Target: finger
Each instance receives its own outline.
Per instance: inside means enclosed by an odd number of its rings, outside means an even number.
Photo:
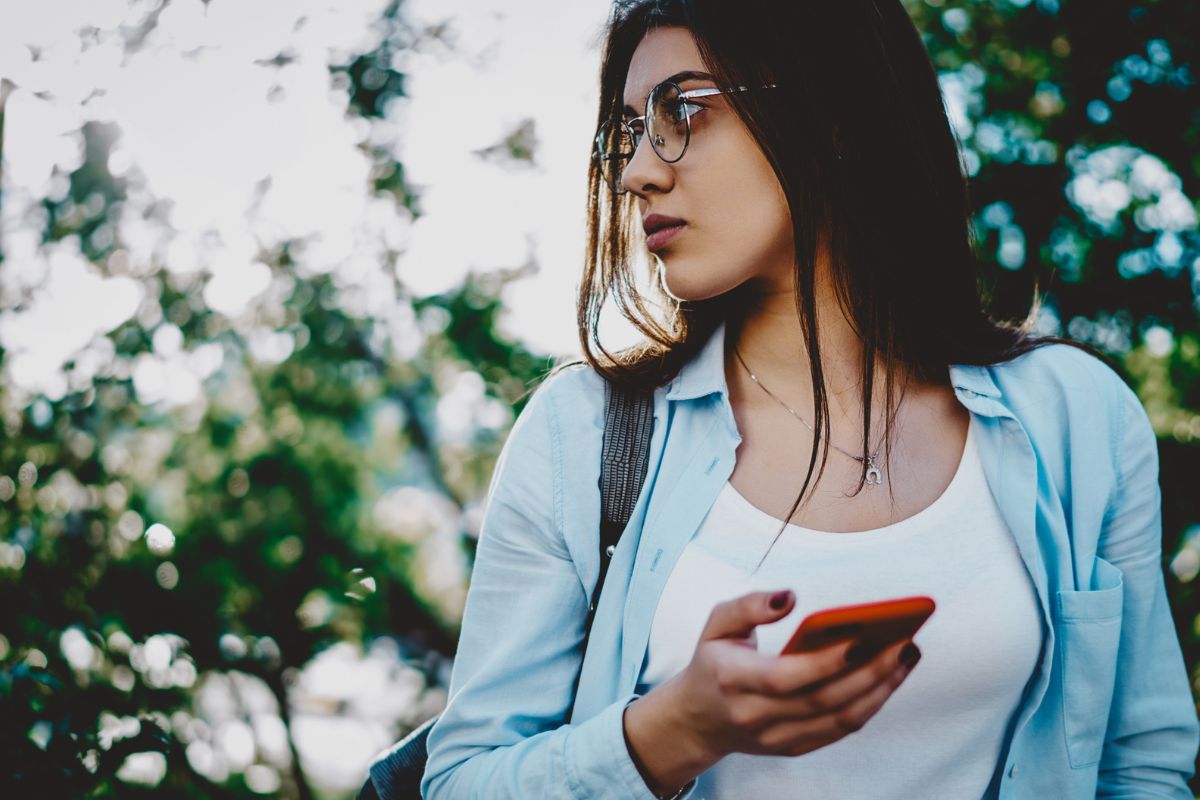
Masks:
[[[899,664],[899,654],[910,640],[905,639],[884,648],[864,664],[852,662],[854,641],[846,642],[807,654],[809,658],[807,665],[801,656],[806,654],[790,654],[771,661],[761,668],[762,681],[758,689],[751,689],[767,695],[786,696],[801,692],[811,692],[822,686],[831,685],[849,674],[864,671],[869,675],[864,679],[871,684],[882,678]],[[812,661],[812,656],[817,656],[816,663]]]
[[[840,707],[831,710],[826,714],[797,721],[782,722],[764,727],[758,739],[768,752],[786,755],[794,755],[811,750],[811,743],[815,738],[829,743],[862,729],[913,671],[911,667],[901,667],[891,672],[886,678]]]
[[[756,626],[778,620],[787,615],[794,603],[794,594],[788,590],[778,592],[754,592],[716,605],[711,613],[700,637],[701,641],[719,638],[747,638]]]
[[[798,692],[779,694],[753,694],[741,701],[743,710],[748,719],[760,719],[765,725],[788,719],[804,719],[826,714],[851,702],[875,688],[880,684],[906,675],[909,668],[899,663],[898,656],[908,640],[884,650],[872,661],[833,679]]]
[[[843,640],[820,649],[798,654],[791,654],[761,660],[747,670],[739,687],[745,691],[777,697],[788,696],[835,676],[847,668],[846,653],[855,642]]]

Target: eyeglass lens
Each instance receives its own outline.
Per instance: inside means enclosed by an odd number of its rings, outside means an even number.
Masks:
[[[669,163],[677,161],[682,157],[690,138],[690,126],[678,86],[666,81],[653,88],[648,101],[649,111],[644,130],[641,119],[627,126],[616,120],[605,121],[596,136],[596,146],[603,176],[615,193],[623,194],[625,190],[621,183],[622,173],[644,133],[649,133],[652,147],[661,159]],[[629,127],[633,127],[633,137],[629,131]]]

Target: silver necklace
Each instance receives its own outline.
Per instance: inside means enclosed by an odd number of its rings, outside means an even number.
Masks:
[[[883,439],[872,455],[862,456],[846,451],[830,441],[830,445],[843,454],[867,465],[866,482],[868,486],[878,485],[882,484],[883,473],[876,461],[883,446]],[[745,363],[736,347],[734,347],[735,355],[755,383],[789,412],[798,419],[816,436],[816,432],[808,422],[797,412],[768,390],[758,379]]]

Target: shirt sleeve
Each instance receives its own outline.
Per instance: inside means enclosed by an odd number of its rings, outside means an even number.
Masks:
[[[1193,799],[1186,781],[1194,774],[1200,729],[1186,669],[1167,598],[1162,565],[1161,495],[1156,437],[1140,401],[1130,389],[1118,380],[1121,395],[1113,449],[1117,456],[1118,485],[1105,517],[1099,544],[1099,555],[1122,570],[1125,590],[1116,684],[1099,769],[1097,797]]]
[[[552,399],[553,378],[537,390],[517,420],[501,452],[490,484],[445,711],[428,733],[428,757],[420,791],[427,800],[527,800],[534,798],[616,798],[654,800],[627,752],[623,732],[623,711],[636,695],[622,696],[591,718],[575,724],[566,723],[581,662],[588,595],[561,532],[563,444]]]

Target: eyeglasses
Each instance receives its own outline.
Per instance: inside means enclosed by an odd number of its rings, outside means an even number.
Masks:
[[[628,120],[612,119],[605,121],[596,133],[593,157],[599,161],[601,172],[612,191],[618,195],[626,193],[621,180],[626,163],[631,160],[642,137],[642,127],[648,133],[653,150],[665,163],[675,163],[683,157],[691,138],[691,118],[706,107],[687,101],[696,98],[749,90],[746,86],[726,88],[704,88],[684,91],[674,82],[664,81],[653,88],[648,96],[645,115]],[[775,88],[777,84],[767,84],[760,88]]]

